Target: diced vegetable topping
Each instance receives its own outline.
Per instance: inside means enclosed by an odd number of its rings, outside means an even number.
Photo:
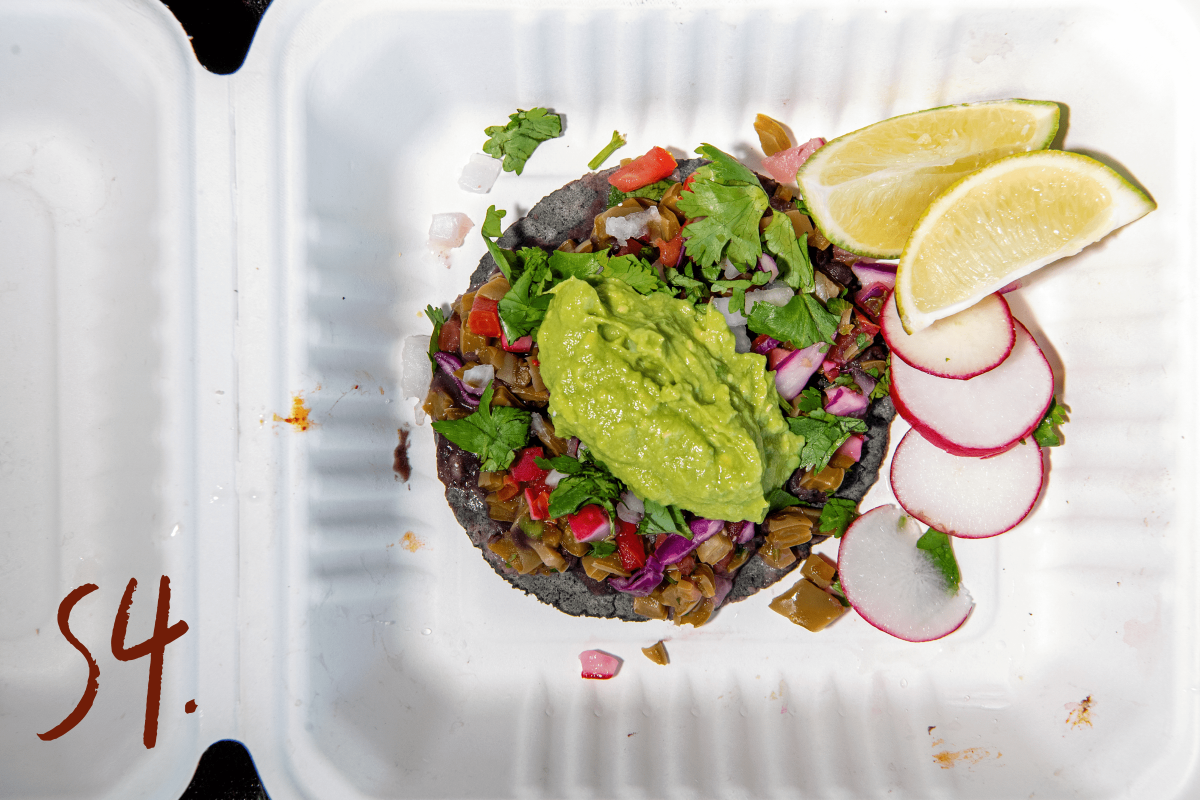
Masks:
[[[631,192],[664,179],[671,175],[677,166],[677,162],[669,152],[662,148],[656,146],[642,156],[623,166],[609,177],[609,183],[622,192]]]

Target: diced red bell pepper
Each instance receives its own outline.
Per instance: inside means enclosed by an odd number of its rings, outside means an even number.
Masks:
[[[683,241],[682,228],[669,242],[661,239],[654,240],[653,244],[659,249],[660,255],[660,260],[665,267],[674,267],[678,265],[682,251]]]
[[[677,166],[677,162],[669,152],[662,148],[655,146],[643,156],[637,158],[619,169],[609,177],[609,183],[622,192],[631,192],[666,178],[672,174]]]
[[[524,491],[526,501],[529,508],[529,513],[532,520],[544,520],[549,519],[549,512],[548,508],[549,500],[549,491],[540,487],[526,487]]]
[[[681,191],[691,191],[691,187],[696,178],[696,173],[694,172],[687,176],[683,183]]]
[[[637,534],[637,525],[621,519],[618,524],[618,530],[616,538],[618,553],[624,569],[631,572],[646,565],[647,558],[643,540],[641,536]]]
[[[476,296],[473,303],[468,317],[467,324],[471,332],[483,336],[501,336],[501,328],[497,301],[484,297]]]
[[[631,255],[639,256],[645,244],[638,239],[630,238],[618,249],[618,256],[633,254]]]
[[[511,468],[510,473],[515,480],[524,483],[542,483],[550,472],[537,466],[535,462],[535,458],[543,458],[543,448],[539,446],[533,446],[523,449],[519,458]]]
[[[500,335],[502,348],[506,351],[523,353],[528,352],[532,349],[533,343],[532,336],[528,334],[521,336],[515,341],[510,343],[506,335],[502,329]]]
[[[520,488],[517,482],[510,473],[505,473],[503,477],[503,485],[497,492],[498,499],[502,501],[508,501],[521,492]]]

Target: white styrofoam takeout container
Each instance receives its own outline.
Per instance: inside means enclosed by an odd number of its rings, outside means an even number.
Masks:
[[[0,3],[0,466],[0,798],[176,798],[208,743],[229,736],[247,743],[272,797],[712,797],[1179,798],[1200,796],[1200,666],[1197,662],[1196,483],[1197,3],[1030,3],[508,3],[275,0],[242,71],[228,78],[203,72],[175,20],[154,0],[5,0]],[[568,618],[496,579],[456,527],[435,477],[429,427],[414,428],[412,481],[400,484],[390,469],[397,427],[413,424],[412,402],[398,397],[398,350],[403,337],[429,330],[419,310],[459,293],[484,248],[475,231],[445,266],[424,247],[431,214],[463,210],[478,224],[491,203],[517,217],[542,195],[578,176],[616,127],[628,135],[631,156],[660,143],[683,153],[703,140],[755,161],[754,113],[784,120],[800,140],[843,133],[887,116],[936,105],[1009,96],[1054,99],[1070,108],[1064,147],[1116,160],[1154,194],[1159,210],[1073,259],[1041,271],[1014,298],[1014,309],[1048,350],[1072,417],[1037,512],[1013,533],[956,548],[978,608],[963,630],[935,644],[904,644],[852,617],[815,636],[767,610],[771,591],[728,609],[703,629]],[[504,173],[489,196],[463,193],[455,179],[490,125],[537,104],[566,114],[566,135],[540,147],[522,177]],[[191,629],[167,648],[157,746],[142,746],[147,659],[118,663],[108,641],[125,582],[138,578],[127,644],[150,635],[159,575],[172,579],[171,618]],[[97,700],[81,725],[53,742],[38,739],[76,706],[88,666],[57,630],[59,600],[87,582],[100,587],[75,607],[70,626],[101,667]],[[580,680],[577,652],[594,646],[625,658],[620,676],[605,683]],[[637,650],[665,637],[673,664],[658,668]],[[285,422],[298,396],[317,425],[300,432]],[[883,484],[865,506],[891,500]]]

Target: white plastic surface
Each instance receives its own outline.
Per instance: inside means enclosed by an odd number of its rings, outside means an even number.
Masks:
[[[1196,437],[1197,23],[1179,4],[962,4],[496,4],[275,0],[242,71],[227,79],[204,74],[174,19],[150,0],[0,2],[0,353],[9,381],[0,406],[0,798],[178,797],[206,744],[227,736],[247,743],[272,798],[707,797],[1186,798],[1200,793],[1196,628]],[[920,646],[891,639],[853,616],[814,636],[767,610],[771,591],[730,608],[702,630],[569,618],[508,587],[471,548],[441,497],[428,426],[413,429],[409,485],[392,475],[392,449],[413,411],[398,395],[400,341],[429,329],[419,310],[460,293],[484,248],[476,230],[446,264],[424,247],[432,214],[464,211],[478,224],[491,203],[517,217],[543,195],[579,175],[617,127],[630,138],[620,156],[709,142],[755,163],[754,113],[780,118],[801,142],[932,105],[1008,96],[1056,99],[1069,108],[1065,146],[1116,160],[1152,193],[1159,210],[1076,257],[1043,270],[1007,299],[1049,355],[1071,416],[1036,512],[1014,532],[955,548],[977,610],[951,638]],[[109,630],[125,581],[138,577],[129,640],[146,638],[158,574],[172,577],[172,615],[192,628],[167,650],[158,745],[141,746],[146,662],[118,663],[108,651]],[[489,125],[537,104],[566,114],[566,135],[541,146],[521,177],[505,172],[486,196],[463,192],[456,179]],[[71,622],[102,668],[96,704],[78,728],[50,744],[37,739],[75,706],[87,676],[84,660],[56,631],[55,607],[72,588],[91,581],[102,587],[78,605]],[[581,681],[577,653],[594,647],[626,659],[610,682]],[[666,637],[672,665],[656,667],[638,649]],[[303,432],[286,421],[298,396],[316,424]],[[892,501],[882,480],[866,506]]]

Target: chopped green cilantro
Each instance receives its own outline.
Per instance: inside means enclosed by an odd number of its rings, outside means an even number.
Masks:
[[[873,337],[869,337],[864,333],[859,332],[856,337],[856,346],[859,351],[864,350],[873,342]]]
[[[498,311],[507,338],[511,342],[524,335],[535,333],[546,313],[552,296],[542,293],[552,276],[547,254],[539,248],[523,248],[515,254],[522,265],[522,270],[518,278],[498,304]]]
[[[485,471],[499,471],[505,469],[512,463],[515,450],[524,446],[529,436],[530,412],[508,407],[490,408],[494,386],[494,381],[483,392],[478,409],[470,415],[461,419],[436,421],[431,424],[434,430],[464,450],[475,453],[483,457],[481,469]]]
[[[624,490],[623,484],[601,463],[593,460],[585,451],[578,460],[567,456],[560,456],[549,459],[536,459],[535,463],[543,469],[554,469],[566,474],[549,496],[549,516],[555,518],[577,512],[580,507],[590,504],[600,505],[606,509],[611,517],[615,512],[615,502]]]
[[[526,162],[540,143],[561,136],[561,118],[557,115],[548,113],[548,109],[539,107],[526,111],[520,109],[509,117],[509,122],[503,126],[489,126],[483,131],[490,137],[483,146],[483,151],[494,158],[503,160],[503,170],[521,175]]]
[[[807,234],[797,238],[791,222],[785,214],[773,213],[771,220],[763,234],[765,249],[776,257],[781,279],[789,286],[797,291],[812,292],[816,288],[812,263],[808,255]]]
[[[780,488],[771,491],[765,498],[769,504],[769,513],[773,513],[784,508],[802,504],[800,500],[794,496]]]
[[[789,342],[799,350],[819,342],[832,342],[837,334],[838,317],[829,313],[814,295],[801,293],[793,296],[785,306],[780,307],[764,302],[755,304],[749,317],[748,328],[756,333],[765,334],[779,340]]]
[[[820,389],[812,387],[803,390],[796,400],[798,411],[803,414],[808,414],[816,410],[822,410],[824,403],[824,397]]]
[[[439,350],[438,344],[442,327],[446,320],[443,312],[440,308],[436,308],[431,305],[427,305],[424,313],[431,322],[433,326],[428,354],[431,362],[436,366],[436,362],[434,356]]]
[[[668,189],[673,185],[674,181],[668,178],[656,182],[629,192],[624,192],[614,187],[610,187],[607,203],[607,207],[611,208],[630,198],[642,198],[656,202],[660,201]]]
[[[856,501],[840,498],[829,498],[822,509],[820,518],[818,522],[818,532],[831,534],[835,538],[840,538],[858,515]]]
[[[497,209],[493,204],[488,209],[485,215],[485,219],[481,227],[481,234],[485,241],[488,251],[506,279],[513,284],[512,269],[517,262],[516,253],[500,248],[496,241],[502,234],[500,224],[500,220],[506,215],[506,211]]]
[[[768,197],[753,173],[731,157],[711,145],[703,144],[695,151],[712,162],[697,169],[689,190],[680,194],[678,208],[692,220],[685,228],[687,254],[703,268],[714,267],[726,256],[736,265],[755,265],[762,252],[758,227],[760,219],[769,205]]]
[[[1056,398],[1052,398],[1051,403],[1044,417],[1035,430],[1033,436],[1038,445],[1045,447],[1052,447],[1061,445],[1063,441],[1060,432],[1054,428],[1067,422],[1069,409],[1064,406],[1058,404]]]
[[[605,558],[612,555],[617,552],[617,546],[614,542],[606,541],[599,541],[591,544],[590,555],[596,558]]]
[[[618,149],[626,144],[626,140],[618,131],[614,130],[611,141],[588,163],[588,168],[592,170],[598,169],[610,155]]]
[[[882,371],[878,370],[868,370],[867,372],[878,379],[876,385],[870,394],[869,399],[874,400],[880,399],[890,394],[890,355],[889,357],[889,363]]]
[[[793,433],[804,437],[804,443],[801,451],[799,468],[808,469],[818,472],[824,469],[836,451],[849,437],[851,433],[867,433],[867,425],[861,420],[849,417],[839,417],[817,408],[805,416],[788,418],[788,423]]]
[[[673,505],[665,506],[647,497],[644,501],[645,513],[638,532],[644,535],[662,533],[678,534],[690,540],[693,534],[685,521],[681,510]]]
[[[931,562],[941,573],[945,579],[947,592],[953,594],[957,592],[961,581],[961,574],[948,535],[930,528],[917,542],[917,547],[926,553]]]

